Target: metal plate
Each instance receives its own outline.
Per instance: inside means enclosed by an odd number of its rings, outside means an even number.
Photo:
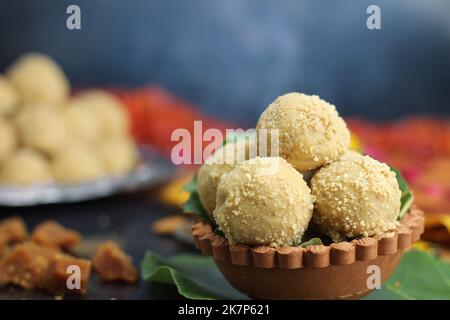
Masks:
[[[160,183],[169,179],[173,171],[172,165],[166,160],[162,158],[149,146],[140,146],[139,150],[141,157],[141,162],[133,171],[126,175],[118,176],[109,176],[92,181],[78,184],[66,185],[55,183],[50,183],[27,186],[4,186],[0,185],[0,206],[6,206],[13,207],[60,203],[69,203],[96,199],[124,192],[137,191]]]

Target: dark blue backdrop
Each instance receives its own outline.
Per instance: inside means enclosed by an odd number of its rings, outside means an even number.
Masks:
[[[51,54],[64,68],[75,86],[108,85],[136,86],[151,83],[163,86],[211,113],[251,125],[265,106],[278,95],[293,90],[318,94],[337,105],[343,115],[357,115],[380,119],[401,117],[411,113],[450,114],[450,0],[349,1],[251,0],[85,0],[81,1],[45,0],[0,0],[0,69],[2,70],[22,52],[39,51]],[[79,4],[82,15],[82,31],[70,31],[66,29],[66,9],[69,4]],[[366,9],[369,4],[380,4],[382,17],[382,30],[371,31],[366,28]]]

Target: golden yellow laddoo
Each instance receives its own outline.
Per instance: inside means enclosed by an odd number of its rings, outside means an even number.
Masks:
[[[12,125],[8,122],[0,117],[0,164],[13,154],[17,144],[16,134],[14,129]]]
[[[22,56],[8,69],[7,76],[15,88],[18,94],[21,103],[25,105],[43,104],[56,105],[61,105],[68,97],[70,92],[70,88],[68,80],[60,67],[56,62],[46,55],[34,53],[30,53]]]
[[[346,150],[339,158],[339,160],[343,161],[346,160],[350,160],[358,159],[362,154],[359,152],[352,150]]]
[[[111,174],[121,174],[128,173],[136,167],[139,158],[138,151],[134,143],[131,138],[125,137],[114,137],[105,140],[98,146],[99,154],[105,166],[107,172]]]
[[[301,174],[282,158],[278,157],[256,157],[239,164],[231,171],[220,178],[217,190],[217,206],[213,213],[217,223],[231,244],[242,243],[252,245],[267,245],[276,247],[281,246],[295,245],[300,241],[311,219],[313,208],[313,198],[309,189]]]
[[[199,198],[205,210],[212,219],[214,219],[213,214],[212,214],[216,206],[216,194],[219,181],[222,175],[230,171],[238,164],[249,159],[249,151],[250,146],[255,144],[253,140],[240,139],[236,141],[227,143],[226,145],[218,149],[212,156],[205,160],[205,162],[197,172],[197,189],[199,196]]]
[[[74,103],[69,103],[68,107],[64,111],[64,115],[68,131],[70,132],[71,136],[78,140],[92,143],[100,141],[102,137],[102,131],[101,124],[94,111],[85,106]]]
[[[349,158],[334,162],[320,169],[311,181],[311,190],[316,199],[314,214],[312,220],[316,228],[336,241],[340,241],[346,238],[365,237],[376,235],[396,228],[400,207],[401,192],[394,172],[385,164],[379,162],[367,156],[353,154]]]
[[[36,106],[32,108],[23,108],[18,114],[16,118],[16,122],[20,139],[25,146],[31,147],[50,155],[58,151],[68,144],[70,143],[70,137],[62,111],[45,105]]]
[[[338,159],[348,148],[350,144],[350,134],[344,121],[337,112],[335,106],[325,101],[314,95],[312,96],[294,92],[279,97],[273,102],[268,107],[261,115],[257,124],[257,132],[262,129],[273,129],[278,130],[279,144],[279,155],[290,163],[301,172],[317,168],[325,164]],[[268,131],[269,139],[273,136]]]
[[[111,94],[103,90],[98,90],[94,89],[85,91],[74,97],[72,103],[87,108],[92,111],[100,125],[101,129],[102,135],[106,137],[121,135],[127,134],[129,132],[130,120],[126,111],[120,101]]]
[[[69,145],[65,148],[59,151],[52,160],[51,167],[54,177],[59,183],[76,183],[89,181],[104,176],[106,173],[101,160],[97,152],[92,146],[78,142]]]
[[[16,92],[14,88],[10,82],[4,76],[0,75],[0,116],[3,115],[11,114],[13,112],[17,105],[18,101],[18,97]]]
[[[25,185],[37,183],[41,183],[51,181],[51,172],[47,160],[39,153],[31,149],[25,148],[27,149],[20,149],[5,162],[1,169],[0,176],[0,181],[2,184],[15,185]]]

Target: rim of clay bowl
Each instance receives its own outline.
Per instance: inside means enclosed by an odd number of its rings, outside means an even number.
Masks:
[[[377,236],[367,237],[324,245],[311,245],[305,248],[298,246],[288,246],[276,248],[268,246],[253,246],[242,244],[230,245],[227,239],[215,233],[210,225],[202,222],[197,223],[192,226],[192,234],[196,247],[205,255],[212,255],[215,260],[229,262],[234,265],[243,266],[253,266],[260,268],[296,269],[301,268],[324,268],[330,265],[348,265],[358,261],[372,260],[380,256],[393,255],[399,250],[406,249],[419,239],[424,230],[424,212],[414,205],[410,209],[402,218],[399,225],[396,229]]]

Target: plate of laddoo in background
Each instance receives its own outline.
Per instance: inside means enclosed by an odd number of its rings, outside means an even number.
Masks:
[[[130,132],[130,120],[126,109],[118,99],[106,90],[96,89],[83,90],[72,96],[69,81],[60,66],[48,56],[30,52],[18,58],[0,77],[0,205],[13,206],[20,206],[51,203],[81,201],[111,195],[122,191],[139,189],[161,181],[169,176],[170,168],[166,161],[162,160],[149,146],[137,146]]]

